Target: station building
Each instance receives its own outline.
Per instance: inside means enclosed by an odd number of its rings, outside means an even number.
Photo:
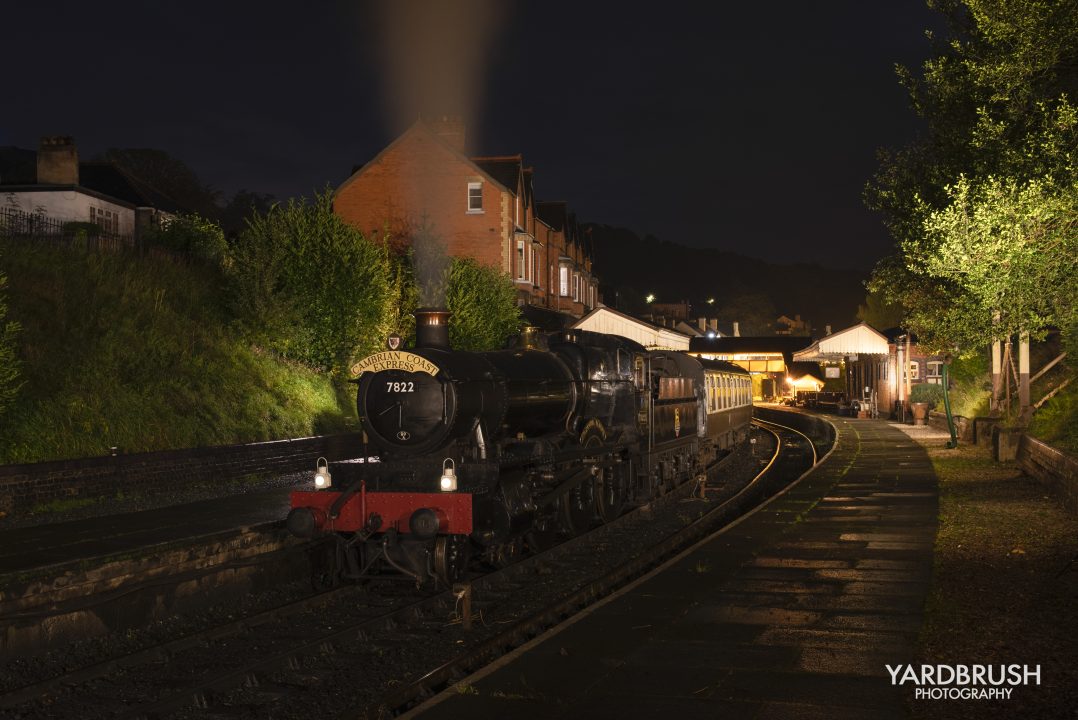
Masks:
[[[880,416],[905,419],[912,385],[919,383],[941,383],[944,357],[925,353],[917,346],[915,337],[901,328],[893,328],[880,332],[864,322],[829,335],[794,353],[794,361],[820,363],[828,377],[844,379],[848,398],[861,400],[874,406]]]
[[[598,280],[592,272],[592,245],[565,202],[538,202],[533,189],[533,169],[525,166],[521,155],[469,157],[465,152],[465,127],[452,117],[435,121],[419,120],[365,165],[358,167],[335,191],[334,211],[347,222],[372,237],[381,237],[388,232],[391,242],[406,246],[421,229],[445,242],[448,255],[471,257],[482,263],[502,270],[516,285],[519,305],[535,305],[581,317],[599,305]]]
[[[779,399],[786,391],[786,380],[796,352],[803,349],[811,343],[810,337],[789,336],[728,337],[706,336],[691,338],[688,352],[706,359],[723,360],[733,363],[749,371],[752,377],[754,400],[763,401]]]

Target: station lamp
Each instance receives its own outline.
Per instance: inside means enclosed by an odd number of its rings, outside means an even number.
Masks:
[[[455,492],[457,489],[457,478],[455,472],[455,466],[454,461],[450,458],[446,458],[443,463],[443,472],[440,481],[440,489],[444,492]]]
[[[332,483],[332,478],[328,468],[328,461],[323,457],[319,457],[316,462],[316,467],[313,478],[315,487],[321,489],[330,487]]]
[[[649,304],[653,302],[656,299],[654,294],[648,294],[645,298],[645,302]]]

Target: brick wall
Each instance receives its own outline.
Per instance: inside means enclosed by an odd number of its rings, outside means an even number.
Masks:
[[[1071,512],[1078,512],[1078,458],[1061,451],[1023,433],[1018,445],[1017,461],[1025,472],[1038,480],[1052,491]]]
[[[513,208],[509,194],[484,175],[466,158],[450,148],[420,123],[409,130],[339,188],[334,199],[334,211],[344,220],[372,237],[380,237],[387,226],[395,237],[406,238],[425,222],[430,223],[435,234],[446,242],[448,253],[453,256],[467,256],[510,273],[509,243]],[[468,186],[469,182],[482,182],[483,213],[468,212]]]
[[[333,461],[356,456],[361,440],[357,432],[291,440],[123,455],[37,463],[0,466],[0,511],[12,514],[22,513],[37,505],[55,500],[114,496],[118,493],[151,493],[169,486],[218,481],[222,478],[238,479],[248,475],[278,474],[313,469],[316,459],[321,456]]]

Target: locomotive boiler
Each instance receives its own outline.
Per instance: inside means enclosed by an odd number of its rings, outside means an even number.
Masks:
[[[665,489],[695,476],[745,433],[752,412],[748,374],[731,364],[703,361],[678,352],[651,352],[627,338],[575,330],[545,333],[528,327],[502,351],[458,352],[449,347],[448,311],[424,308],[416,312],[416,342],[409,350],[393,348],[366,358],[353,366],[367,462],[319,466],[322,485],[293,493],[287,527],[297,537],[335,536],[337,558],[330,575],[356,580],[387,568],[423,582],[433,579],[446,585],[460,578],[474,553],[494,566],[618,516],[628,504],[642,502]]]

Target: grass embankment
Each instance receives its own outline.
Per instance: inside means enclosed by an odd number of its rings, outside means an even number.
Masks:
[[[348,392],[326,376],[259,351],[231,324],[222,295],[222,281],[217,270],[164,258],[92,252],[40,243],[16,243],[0,238],[0,262],[9,279],[9,318],[22,324],[19,342],[23,386],[0,434],[0,464],[107,454],[112,445],[129,452],[297,437],[354,428],[354,406]]]
[[[1030,434],[1055,447],[1078,455],[1078,382],[1073,382],[1053,397],[1034,414],[1030,428]]]
[[[1059,505],[1037,481],[1024,476],[1013,463],[995,464],[983,448],[963,446],[956,450],[929,449],[940,483],[940,528],[937,540],[934,580],[927,608],[927,620],[922,632],[920,661],[927,664],[1016,664],[1041,665],[1042,686],[1016,687],[1009,701],[943,700],[910,702],[913,713],[917,718],[1073,717],[1078,703],[1078,562],[1078,520]]]

